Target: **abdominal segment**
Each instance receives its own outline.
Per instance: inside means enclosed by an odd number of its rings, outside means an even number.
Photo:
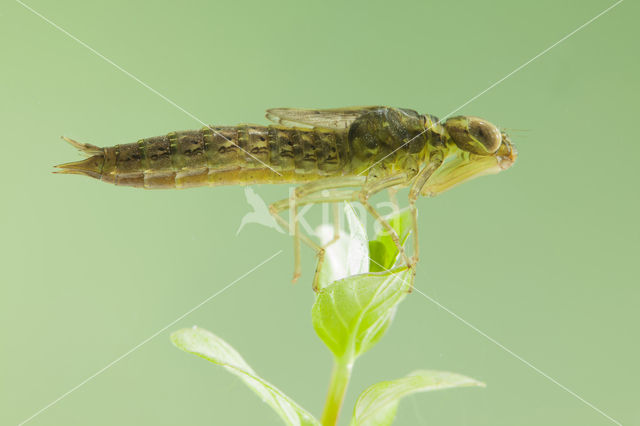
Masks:
[[[59,173],[80,174],[118,185],[155,189],[240,184],[306,182],[330,175],[341,174],[347,170],[348,156],[344,132],[319,129],[302,129],[280,126],[256,126],[245,125],[229,127],[206,127],[200,130],[173,132],[166,135],[139,140],[138,142],[102,148],[67,140],[90,157],[84,160],[59,165]]]

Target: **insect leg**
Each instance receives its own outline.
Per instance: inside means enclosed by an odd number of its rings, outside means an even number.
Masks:
[[[307,235],[299,233],[296,213],[297,215],[297,207],[294,202],[295,193],[292,197],[272,203],[269,207],[269,211],[279,224],[280,224],[294,236],[294,275],[292,281],[295,282],[300,275],[300,240],[310,247],[315,251],[319,258],[323,258],[324,254],[322,248],[310,238]],[[294,213],[294,216],[288,221],[280,215],[280,212],[291,208]],[[295,209],[290,207],[296,206]]]
[[[394,187],[389,187],[391,188],[388,188],[389,199],[392,204],[394,209],[393,211],[395,212],[399,211],[399,205],[397,199],[398,188]]]
[[[316,284],[318,271],[320,270],[324,259],[324,249],[328,244],[323,247],[320,246],[307,236],[299,233],[299,224],[297,218],[297,209],[298,205],[331,202],[331,197],[317,196],[313,197],[312,195],[323,191],[330,191],[339,188],[357,186],[361,186],[366,178],[359,176],[353,176],[351,177],[341,177],[329,178],[305,184],[295,189],[291,197],[271,204],[269,210],[276,220],[292,233],[294,238],[294,276],[293,281],[295,282],[300,274],[300,240],[315,250],[319,258],[318,265],[314,279],[314,287]],[[290,224],[279,213],[287,209],[290,209]],[[339,197],[338,202],[344,199]]]
[[[290,214],[293,214],[294,227],[293,232],[295,256],[294,267],[294,277],[293,281],[295,282],[301,273],[300,268],[300,250],[299,223],[297,219],[297,207],[296,200],[300,199],[312,194],[333,189],[355,186],[363,183],[366,178],[359,176],[344,177],[340,176],[308,183],[296,188],[292,197],[294,203],[290,203]],[[330,243],[322,247],[322,251],[318,252],[319,260],[319,265],[321,266],[320,259],[324,260],[324,248],[338,239],[335,236],[339,234],[335,232],[334,238]],[[334,229],[339,225],[334,225]],[[321,268],[317,268],[316,272]],[[315,277],[314,279],[314,287],[315,285]]]
[[[298,206],[309,204],[330,203],[336,203],[344,201],[349,201],[354,199],[354,191],[348,190],[322,189],[327,193],[321,193],[309,194],[296,200]],[[318,288],[319,273],[322,269],[325,257],[325,249],[328,245],[321,246],[304,233],[299,233],[300,240],[313,249],[316,253],[318,257],[318,263],[314,275],[312,287],[315,292]],[[290,223],[278,213],[289,208],[289,199],[284,199],[270,205],[270,211],[276,220],[284,227],[289,227]]]
[[[382,217],[368,201],[371,196],[383,190],[405,185],[414,177],[413,173],[402,172],[401,173],[374,179],[367,182],[361,185],[361,189],[353,191],[337,191],[335,187],[324,187],[321,185],[314,185],[313,190],[309,191],[310,185],[306,185],[300,188],[305,191],[303,196],[297,199],[297,205],[316,203],[344,201],[358,201],[364,206],[374,219],[381,223],[381,224],[390,235],[400,254],[408,267],[412,268],[414,265],[407,256],[398,235],[391,225]],[[347,183],[341,178],[338,182],[340,187],[357,186],[356,182],[361,182],[363,180],[355,177]],[[285,206],[285,200],[272,204],[276,211],[284,210]],[[329,191],[324,195],[320,193],[325,190]],[[312,182],[315,184],[320,182]]]
[[[340,220],[339,203],[335,202],[332,205],[332,212],[334,227],[334,236],[332,240],[327,243],[323,246],[325,249],[332,244],[338,241],[340,237]]]
[[[398,236],[395,231],[387,221],[383,218],[378,213],[367,200],[367,198],[383,190],[393,186],[403,185],[407,183],[408,175],[404,173],[402,174],[375,180],[357,190],[343,190],[332,188],[317,188],[317,190],[306,194],[302,197],[296,199],[296,205],[300,206],[308,204],[331,203],[350,201],[357,201],[361,202],[373,217],[380,222],[391,235],[396,237],[394,242],[398,248],[399,252],[403,254],[405,262],[409,268],[413,266],[404,252]],[[318,265],[314,276],[313,285],[314,292],[318,290],[318,286],[319,272],[322,268],[324,260],[325,248],[329,245],[320,246],[304,234],[300,234],[301,240],[314,249],[318,255]],[[285,226],[289,226],[287,222],[283,217],[279,215],[279,212],[287,209],[289,205],[289,199],[285,199],[274,203],[270,206],[270,210],[278,222]]]
[[[331,202],[332,213],[333,221],[333,238],[322,246],[325,249],[339,240],[340,236],[340,221],[339,202]],[[326,196],[330,196],[330,193],[327,193]]]
[[[406,184],[412,177],[407,172],[376,179],[367,183],[357,194],[357,200],[363,205],[376,221],[380,223],[390,235],[395,245],[408,268],[412,268],[414,266],[406,254],[403,246],[397,233],[393,228],[373,207],[368,200],[373,195],[385,189]]]
[[[417,221],[417,214],[416,201],[422,189],[433,174],[443,163],[443,155],[442,151],[434,151],[431,156],[426,166],[421,170],[419,172],[412,184],[409,191],[409,202],[412,218],[412,222],[414,246],[414,253],[412,261],[417,264],[419,257],[419,243]],[[415,269],[413,273],[415,277]]]
[[[292,281],[295,283],[301,274],[301,270],[300,237],[298,217],[298,211],[296,203],[297,195],[295,190],[294,190],[290,199],[290,215],[292,215],[293,231],[294,255],[294,275]]]

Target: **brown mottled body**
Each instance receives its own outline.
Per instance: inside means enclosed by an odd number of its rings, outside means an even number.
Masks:
[[[267,110],[267,118],[277,124],[268,126],[246,125],[227,127],[206,127],[196,131],[183,131],[141,140],[135,143],[103,148],[65,138],[70,143],[88,156],[85,160],[58,165],[59,173],[81,174],[118,185],[147,188],[184,188],[202,186],[292,183],[300,184],[289,198],[272,203],[269,210],[280,224],[293,230],[295,253],[295,278],[300,274],[299,248],[301,240],[314,249],[319,257],[314,283],[315,289],[326,249],[298,231],[297,205],[357,201],[380,223],[389,234],[407,268],[413,268],[418,259],[417,216],[416,202],[419,196],[433,196],[478,176],[497,173],[510,167],[518,155],[508,136],[491,123],[478,117],[466,116],[449,117],[443,124],[437,117],[407,109],[378,106],[368,106],[318,110],[279,108]],[[409,187],[409,201],[414,239],[414,256],[409,259],[395,230],[373,207],[368,199],[386,188],[393,191],[404,187]],[[286,209],[291,211],[289,223],[279,214]]]
[[[199,130],[172,132],[166,135],[139,140],[138,142],[103,148],[86,160],[60,165],[66,172],[86,175],[117,185],[139,187],[150,189],[175,188],[240,184],[245,185],[261,183],[302,183],[326,177],[348,173],[349,156],[346,130],[277,126],[240,125],[231,127],[205,127]]]

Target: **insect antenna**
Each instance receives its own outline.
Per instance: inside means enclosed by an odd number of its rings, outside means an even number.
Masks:
[[[532,131],[531,129],[517,129],[513,128],[501,127],[501,131],[507,132],[510,133],[528,133]]]

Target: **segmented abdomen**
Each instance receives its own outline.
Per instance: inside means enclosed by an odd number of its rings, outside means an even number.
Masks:
[[[172,132],[164,136],[149,138],[133,143],[104,148],[103,152],[84,161],[60,166],[72,172],[84,174],[118,185],[151,188],[179,188],[212,185],[300,182],[308,181],[331,175],[348,173],[349,155],[345,132],[326,129],[303,129],[279,126],[261,126],[243,125],[231,127],[206,127],[200,130]],[[81,164],[92,168],[82,171]]]

